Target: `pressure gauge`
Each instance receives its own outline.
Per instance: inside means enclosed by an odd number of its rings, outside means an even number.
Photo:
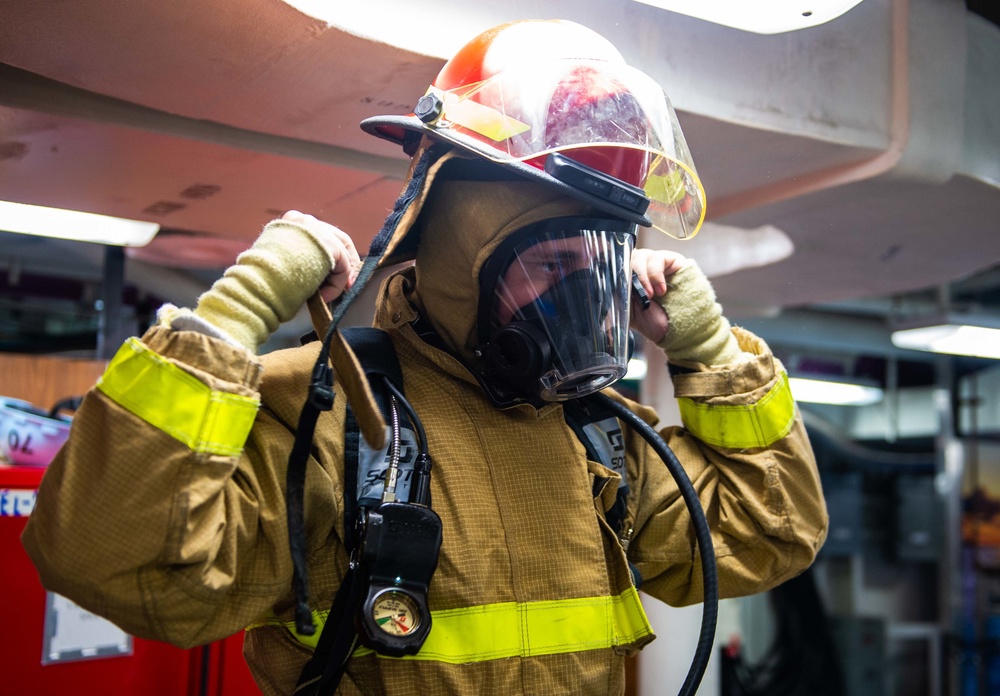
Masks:
[[[405,636],[419,627],[421,623],[420,609],[415,599],[405,592],[390,589],[382,592],[375,596],[371,605],[371,616],[375,624],[381,631],[394,636]]]
[[[433,626],[428,601],[429,584],[436,566],[442,538],[440,518],[430,508],[415,504],[398,502],[384,502],[364,513],[359,527],[362,539],[359,569],[361,573],[365,595],[355,616],[362,643],[382,655],[397,657],[417,654]]]

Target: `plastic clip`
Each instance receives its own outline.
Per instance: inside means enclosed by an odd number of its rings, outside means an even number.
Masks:
[[[329,365],[320,363],[315,366],[312,374],[312,378],[309,387],[309,393],[308,400],[314,407],[321,411],[327,411],[332,409],[334,401],[334,393],[332,379],[332,371]]]

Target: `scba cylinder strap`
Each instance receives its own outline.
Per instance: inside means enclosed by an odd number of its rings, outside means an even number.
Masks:
[[[313,655],[300,675],[296,694],[315,694],[335,689],[359,640],[367,647],[387,656],[412,655],[419,651],[432,626],[427,597],[430,582],[436,567],[442,539],[441,519],[430,508],[430,459],[422,424],[400,389],[403,379],[390,338],[378,329],[352,328],[342,333],[361,358],[375,398],[390,426],[385,450],[360,454],[362,441],[352,412],[348,407],[345,462],[345,490],[356,493],[345,495],[345,530],[351,530],[345,542],[352,561],[334,600]]]

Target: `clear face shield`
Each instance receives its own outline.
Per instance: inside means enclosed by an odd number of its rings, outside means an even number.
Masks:
[[[635,239],[635,226],[623,221],[594,218],[567,217],[542,221],[512,234],[495,250],[480,274],[479,330],[488,373],[519,392],[548,401],[563,401],[593,393],[621,379],[627,371],[629,336],[630,259]]]
[[[506,70],[481,81],[444,91],[432,86],[428,91],[440,100],[441,116],[430,125],[435,135],[454,142],[498,163],[513,161],[535,163],[540,166],[551,153],[562,154],[642,190],[650,202],[647,212],[653,228],[680,240],[697,234],[705,216],[705,195],[675,113],[661,87],[647,75],[624,64],[575,59],[533,63]]]

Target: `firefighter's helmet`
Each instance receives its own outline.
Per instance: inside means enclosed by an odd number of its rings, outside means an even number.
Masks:
[[[500,25],[476,37],[447,62],[410,115],[371,117],[360,124],[368,132],[401,144],[412,154],[423,137],[450,143],[464,152],[513,169],[522,175],[559,188],[619,218],[654,228],[680,239],[694,237],[704,220],[705,196],[672,105],[661,87],[649,76],[627,64],[617,49],[597,33],[581,25],[563,20],[526,20]]]

